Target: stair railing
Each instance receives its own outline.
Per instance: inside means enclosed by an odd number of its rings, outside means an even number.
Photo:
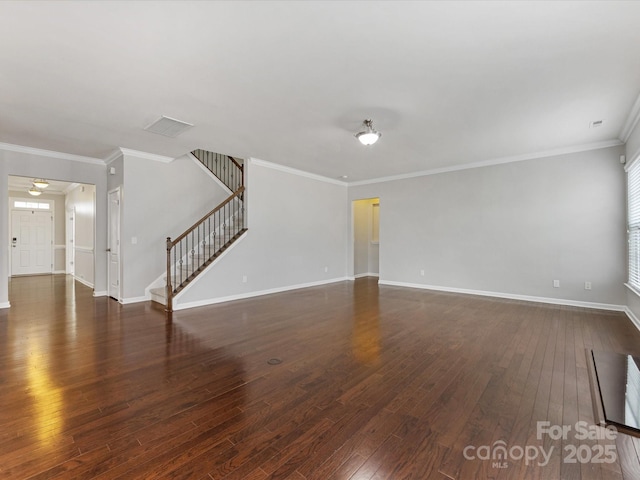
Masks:
[[[244,185],[244,166],[234,158],[230,156],[199,149],[190,152],[233,192],[237,190],[240,186]]]
[[[168,312],[172,312],[173,297],[180,291],[229,246],[246,230],[245,210],[242,200],[245,187],[241,185],[228,198],[196,222],[188,229],[174,240],[168,237],[166,241],[167,259],[166,308]]]

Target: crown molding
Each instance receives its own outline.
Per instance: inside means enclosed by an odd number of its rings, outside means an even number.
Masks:
[[[315,180],[341,186],[348,186],[348,183],[320,175],[311,173],[301,170],[266,161],[251,157],[248,160],[250,163],[272,169],[291,174]]]
[[[103,160],[106,165],[108,165],[120,157],[123,156],[123,151],[119,148],[113,151],[108,155]]]
[[[640,94],[639,94],[632,108],[622,129],[619,137],[622,142],[626,143],[634,129],[640,120]]]
[[[103,160],[98,158],[82,156],[78,155],[41,149],[36,148],[4,143],[0,143],[0,150],[16,152],[53,158],[80,162],[101,165],[105,164]]]
[[[582,152],[624,145],[620,139],[614,139],[600,142],[556,149],[528,154],[496,158],[489,160],[458,165],[410,173],[384,177],[374,179],[350,182],[348,186],[356,186],[374,184],[425,176],[435,175],[439,174],[484,167],[537,159]]]
[[[176,158],[164,156],[156,154],[129,149],[120,147],[119,150],[123,155],[132,156],[149,160],[156,161],[163,163],[169,163],[171,162]],[[115,154],[113,153],[107,158],[110,158]]]
[[[452,172],[522,161],[607,148],[624,144],[637,124],[640,120],[640,95],[631,111],[619,138],[595,143],[574,146],[527,154],[503,157],[482,161],[409,173],[351,182],[346,182],[252,157],[246,160],[260,166],[311,179],[340,186],[356,186],[373,184]],[[113,151],[103,159],[10,144],[0,142],[0,150],[10,151],[93,164],[102,165],[110,164],[122,155],[132,156],[163,163],[171,163],[175,158],[136,150],[119,147]]]

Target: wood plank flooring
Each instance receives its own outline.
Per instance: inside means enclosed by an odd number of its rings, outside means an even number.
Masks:
[[[623,313],[599,311],[383,286],[368,278],[173,313],[172,321],[150,303],[123,306],[108,298],[93,298],[91,290],[64,275],[14,278],[10,283],[11,309],[0,310],[0,478],[33,479],[289,479],[293,480],[472,479],[640,479],[640,439],[621,434],[607,440],[594,425],[585,348],[640,354],[640,334]],[[582,438],[576,424],[589,427],[593,438]],[[564,435],[554,435],[562,426],[572,429]],[[548,422],[544,433],[538,422]]]

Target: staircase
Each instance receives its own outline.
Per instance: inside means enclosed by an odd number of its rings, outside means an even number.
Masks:
[[[244,164],[232,157],[203,150],[195,150],[191,154],[210,171],[232,192],[229,197],[204,216],[184,232],[173,240],[169,236],[166,241],[167,258],[165,286],[150,289],[151,299],[166,306],[166,312],[173,312],[173,298],[220,256],[226,250],[247,231],[244,201]]]

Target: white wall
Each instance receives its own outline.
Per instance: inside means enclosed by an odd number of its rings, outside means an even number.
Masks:
[[[176,309],[228,299],[287,289],[292,287],[329,282],[346,278],[347,218],[348,202],[345,186],[308,175],[298,175],[293,171],[255,160],[245,162],[247,170],[247,197],[248,233],[231,251],[216,262],[181,294],[174,305]]]
[[[8,236],[8,176],[13,175],[31,177],[39,177],[96,185],[96,251],[106,252],[106,175],[105,166],[96,159],[83,159],[79,162],[77,157],[53,152],[42,152],[27,148],[12,148],[1,147],[0,152],[0,250],[3,260],[0,264],[0,308],[9,306],[8,291],[8,251],[9,247]],[[106,255],[96,255],[95,264],[95,282],[94,289],[96,295],[106,294]]]
[[[349,199],[379,197],[382,210],[380,221],[380,278],[382,282],[474,292],[488,292],[508,296],[521,296],[620,306],[625,304],[626,251],[624,173],[619,161],[623,146],[381,183],[349,187]],[[584,290],[584,281],[592,281],[592,291]],[[553,288],[553,279],[560,280],[560,288]]]
[[[94,266],[96,254],[95,247],[95,223],[96,219],[95,210],[95,196],[96,190],[94,185],[79,185],[69,192],[66,196],[66,210],[75,209],[75,233],[73,250],[74,266],[74,277],[89,286],[93,286],[95,281]]]
[[[634,311],[640,303],[626,293],[625,176],[618,159],[624,147],[611,148],[375,184],[346,187],[257,161],[248,163],[248,198],[249,234],[179,298],[179,307],[341,279],[354,274],[351,226],[351,200],[378,197],[383,209],[380,227],[380,281],[466,291],[475,291],[611,305],[627,304]],[[166,164],[130,155],[116,161],[118,176],[108,176],[104,165],[29,152],[0,150],[0,252],[8,259],[8,175],[49,178],[96,185],[96,247],[94,279],[96,292],[106,292],[106,239],[107,185],[123,187],[123,298],[143,297],[145,287],[165,270],[165,237],[177,235],[226,196],[224,192],[207,189],[214,184],[186,157]],[[0,307],[8,305],[7,260],[0,263]],[[640,132],[637,126],[626,149],[640,147]],[[584,281],[592,282],[593,290],[584,290]],[[553,289],[552,280],[559,279],[562,287]]]
[[[145,288],[166,271],[166,237],[176,237],[229,196],[214,180],[210,178],[196,162],[186,155],[168,163],[137,157],[133,154],[124,153],[122,161],[116,160],[112,165],[116,170],[116,175],[109,175],[109,190],[115,188],[121,181],[121,252],[122,272],[121,293],[123,302],[138,300],[145,296]]]

